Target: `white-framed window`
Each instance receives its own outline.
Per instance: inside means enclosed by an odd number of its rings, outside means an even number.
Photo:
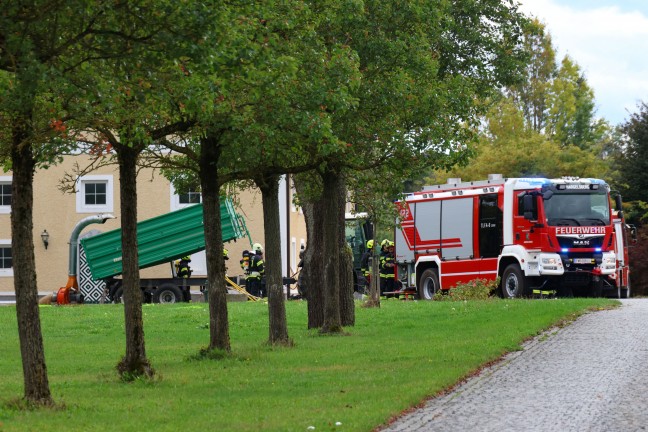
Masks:
[[[0,214],[8,214],[11,212],[12,190],[12,176],[0,176]]]
[[[77,183],[76,200],[77,213],[87,213],[110,212],[114,212],[113,195],[113,175],[90,175],[79,178]]]
[[[196,204],[201,202],[201,193],[192,189],[184,193],[178,195],[179,204],[183,205],[187,205]]]
[[[188,191],[181,193],[177,193],[177,192],[172,184],[170,186],[170,195],[171,211],[177,210],[191,205],[201,203],[202,199],[201,193],[194,189],[189,189]]]
[[[14,275],[13,270],[12,249],[11,246],[11,241],[6,239],[0,239],[0,277],[11,277]]]

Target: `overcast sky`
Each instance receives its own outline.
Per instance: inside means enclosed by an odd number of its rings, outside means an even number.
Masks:
[[[566,54],[573,58],[583,71],[590,86],[594,89],[598,116],[606,119],[613,125],[621,123],[637,110],[637,106],[640,101],[648,102],[648,0],[519,0],[525,13],[538,17],[546,26],[558,51],[559,61]]]

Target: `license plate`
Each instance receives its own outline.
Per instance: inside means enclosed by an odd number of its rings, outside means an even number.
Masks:
[[[590,258],[574,258],[573,260],[574,264],[590,264],[594,261]]]

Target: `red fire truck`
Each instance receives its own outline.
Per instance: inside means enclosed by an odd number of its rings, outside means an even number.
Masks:
[[[566,177],[557,179],[535,178],[503,178],[499,175],[491,175],[488,180],[469,182],[451,179],[444,185],[426,186],[422,191],[410,194],[397,204],[401,217],[395,235],[398,278],[404,287],[415,288],[421,299],[431,299],[435,293],[475,279],[500,280],[501,295],[508,298],[529,296],[533,293],[550,291],[565,296],[598,296],[610,294],[622,297],[629,295],[627,264],[627,239],[615,231],[615,221],[625,233],[620,196],[616,195],[614,205],[617,210],[613,218],[609,185],[601,179]],[[622,256],[623,260],[620,273],[617,268]]]

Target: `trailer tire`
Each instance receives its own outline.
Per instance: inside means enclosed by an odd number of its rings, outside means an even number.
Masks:
[[[435,294],[440,291],[440,287],[438,273],[435,269],[429,268],[424,271],[421,276],[419,280],[418,289],[418,295],[421,300],[432,300]]]
[[[508,265],[503,274],[501,285],[503,298],[517,298],[527,296],[528,282],[518,263]]]
[[[124,303],[123,302],[123,288],[119,287],[121,288],[118,288],[113,296],[113,303],[118,304]]]
[[[161,285],[153,294],[152,299],[153,303],[164,303],[162,304],[181,302],[183,298],[182,293],[178,287],[171,285]]]

